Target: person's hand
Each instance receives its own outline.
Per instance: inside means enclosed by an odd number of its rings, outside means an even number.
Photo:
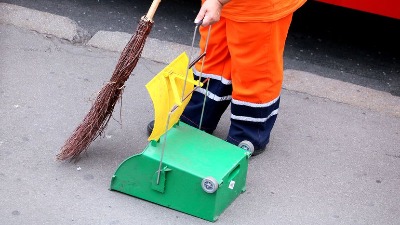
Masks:
[[[202,5],[202,6],[194,22],[197,24],[201,21],[202,21],[202,26],[207,26],[219,21],[220,19],[220,15],[223,5],[230,1],[228,0],[206,0]]]

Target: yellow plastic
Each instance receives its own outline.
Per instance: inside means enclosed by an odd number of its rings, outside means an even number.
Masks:
[[[189,62],[189,58],[185,52],[184,52],[175,59],[160,72],[150,81],[146,85],[146,87],[152,100],[154,107],[155,121],[153,131],[148,139],[149,141],[153,140],[157,141],[160,137],[175,124],[177,123],[191,96],[194,86],[198,84],[198,82],[194,80],[192,69],[187,70]],[[185,81],[186,73],[187,75],[186,85],[184,94],[182,98],[183,88]],[[168,128],[167,128],[168,116],[169,118]],[[183,102],[181,100],[185,98]],[[169,117],[169,113],[171,113],[170,117]]]

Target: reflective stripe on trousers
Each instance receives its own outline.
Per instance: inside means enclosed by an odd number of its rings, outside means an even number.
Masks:
[[[268,144],[271,131],[276,119],[278,113],[280,97],[278,97],[272,101],[260,104],[250,103],[233,99],[230,94],[232,90],[231,84],[225,84],[218,80],[211,78],[207,94],[204,110],[202,125],[201,129],[211,134],[215,130],[222,115],[231,102],[231,124],[228,135],[227,141],[235,145],[239,144],[242,140],[247,140],[253,143],[255,149],[263,148]],[[199,126],[204,97],[206,92],[205,87],[197,89],[194,93],[191,100],[187,106],[181,117],[181,121],[198,128]]]

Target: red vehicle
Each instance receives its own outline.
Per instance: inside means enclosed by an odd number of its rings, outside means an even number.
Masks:
[[[317,1],[322,2],[330,4],[348,8],[379,15],[396,19],[400,19],[400,0],[319,0]]]

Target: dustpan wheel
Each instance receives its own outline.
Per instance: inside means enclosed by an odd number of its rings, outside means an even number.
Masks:
[[[204,191],[208,193],[213,193],[217,190],[219,185],[218,184],[217,180],[215,178],[211,177],[207,177],[203,179],[201,185]]]
[[[238,144],[238,148],[239,147],[247,151],[249,151],[252,155],[254,151],[254,145],[249,141],[245,140],[241,142]]]

